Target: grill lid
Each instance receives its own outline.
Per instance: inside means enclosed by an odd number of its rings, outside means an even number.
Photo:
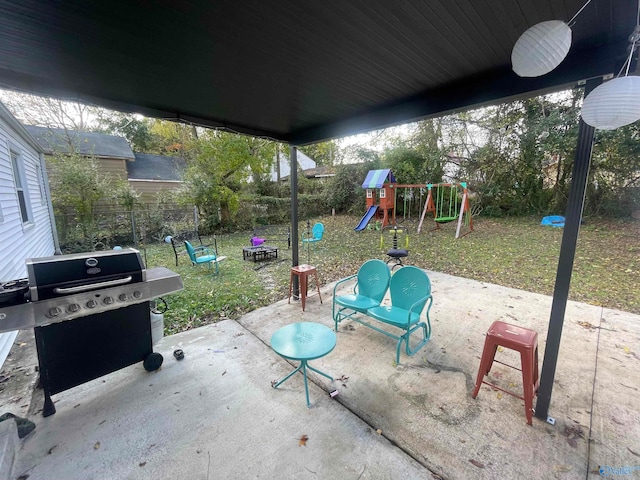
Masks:
[[[116,251],[110,251],[88,252],[27,259],[26,263],[29,279],[32,300],[37,301],[64,295],[62,292],[79,286],[96,284],[96,288],[103,288],[103,282],[116,282],[130,278],[127,283],[141,282],[145,280],[145,270],[139,251],[135,249],[129,248]]]

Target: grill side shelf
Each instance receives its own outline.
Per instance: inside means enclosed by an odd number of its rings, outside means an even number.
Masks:
[[[34,311],[32,303],[25,303],[7,307],[0,307],[0,333],[32,328],[36,326]]]
[[[146,270],[147,281],[129,284],[71,295],[60,296],[52,299],[27,303],[6,307],[0,307],[0,333],[43,326],[114,310],[141,303],[182,290],[184,286],[180,275],[164,267],[156,267]]]

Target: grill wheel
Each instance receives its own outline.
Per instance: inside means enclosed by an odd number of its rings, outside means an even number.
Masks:
[[[158,370],[161,366],[163,362],[163,357],[160,353],[154,352],[147,356],[143,363],[145,370],[150,371],[154,371]]]

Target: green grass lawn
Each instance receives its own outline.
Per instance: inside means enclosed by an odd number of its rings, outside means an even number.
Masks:
[[[552,295],[563,229],[539,226],[540,218],[488,219],[474,218],[475,232],[456,240],[454,223],[447,224],[439,231],[431,231],[434,222],[425,222],[427,231],[416,235],[415,224],[410,224],[409,257],[406,262],[426,269],[543,294]],[[176,268],[172,247],[167,244],[148,245],[144,253],[148,267],[165,266],[182,275],[185,290],[168,297],[169,309],[165,315],[166,334],[174,333],[228,318],[234,319],[251,310],[288,296],[291,251],[282,243],[273,243],[280,248],[278,260],[253,263],[242,259],[242,247],[248,245],[250,232],[243,232],[217,238],[219,254],[227,257],[220,265],[220,274],[212,277],[206,267],[192,267],[187,257],[180,257],[180,265]],[[640,246],[639,241],[640,223],[590,219],[580,230],[570,294],[570,299],[640,314]],[[354,273],[363,262],[371,258],[386,259],[385,251],[390,245],[391,237],[386,238],[386,243],[382,249],[380,231],[353,232],[359,218],[347,216],[317,218],[326,225],[325,237],[316,250],[300,249],[300,263],[310,263],[317,266],[321,283],[329,283]]]

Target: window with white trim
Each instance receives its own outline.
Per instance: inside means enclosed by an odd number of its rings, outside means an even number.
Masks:
[[[386,189],[382,188],[381,190],[380,188],[379,194],[379,198],[386,198]]]
[[[26,223],[30,221],[30,216],[28,208],[28,198],[26,184],[21,166],[20,155],[14,151],[10,151],[14,180],[22,223]]]
[[[373,194],[372,189],[366,189],[366,198],[373,198]]]

